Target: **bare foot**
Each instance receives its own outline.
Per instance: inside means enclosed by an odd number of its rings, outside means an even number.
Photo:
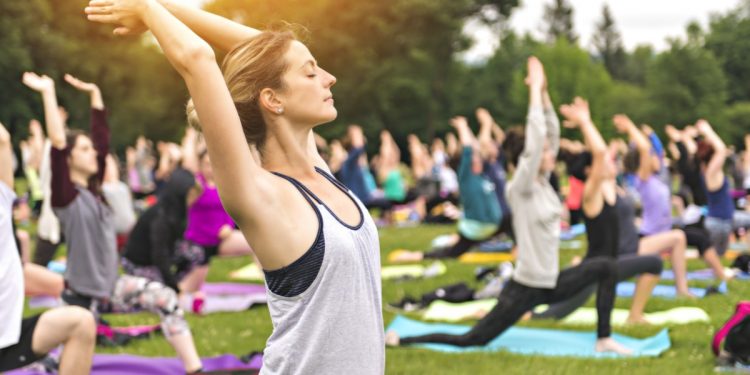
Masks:
[[[481,309],[479,310],[473,314],[472,313],[472,318],[477,319],[482,319],[487,315],[488,311],[485,309]]]
[[[531,320],[532,316],[532,312],[530,311],[528,311],[522,316],[521,321],[527,321]]]
[[[400,342],[400,338],[398,334],[394,331],[391,330],[386,332],[385,339],[386,346],[399,346]]]
[[[598,352],[611,352],[616,353],[622,355],[628,356],[633,354],[632,350],[625,347],[610,337],[598,339],[595,346],[595,350]]]

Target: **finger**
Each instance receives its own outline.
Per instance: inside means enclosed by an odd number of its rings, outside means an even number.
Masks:
[[[93,22],[106,23],[119,23],[118,18],[112,15],[95,15],[89,14],[87,17],[88,20]]]
[[[91,0],[89,3],[90,8],[91,7],[104,6],[111,6],[115,4],[110,0]]]
[[[101,15],[106,14],[111,14],[112,12],[111,7],[105,6],[107,7],[101,6],[103,7],[86,7],[84,10],[86,14],[97,14]]]
[[[131,35],[133,32],[130,28],[126,27],[118,27],[113,30],[114,35],[123,36]]]

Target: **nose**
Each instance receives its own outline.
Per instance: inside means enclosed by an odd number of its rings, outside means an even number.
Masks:
[[[326,88],[329,88],[333,86],[337,81],[336,77],[321,68],[321,69],[324,73],[327,79],[325,82],[326,82]]]

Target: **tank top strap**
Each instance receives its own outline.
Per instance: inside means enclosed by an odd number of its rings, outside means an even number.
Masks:
[[[316,166],[315,169],[316,171],[332,183],[338,188],[343,191],[343,192],[348,193],[349,189],[342,183],[335,178],[328,172]]]
[[[275,175],[284,179],[291,183],[302,195],[308,202],[314,208],[316,208],[316,204],[325,205],[316,195],[300,182],[293,178],[277,172],[270,172]]]

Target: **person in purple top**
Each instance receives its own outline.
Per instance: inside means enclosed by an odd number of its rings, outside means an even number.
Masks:
[[[625,165],[628,172],[635,174],[635,187],[641,198],[642,218],[639,234],[643,237],[673,231],[679,246],[672,248],[671,254],[672,266],[675,273],[675,282],[678,295],[693,297],[687,288],[686,269],[686,261],[684,255],[684,244],[697,247],[705,262],[713,269],[717,279],[724,280],[723,268],[716,251],[711,244],[708,232],[701,227],[690,226],[673,230],[672,226],[671,205],[671,193],[669,188],[657,175],[660,168],[660,161],[657,156],[652,153],[652,144],[648,139],[626,115],[616,115],[613,120],[618,131],[628,135],[631,143],[635,145],[635,149],[626,156]],[[670,249],[666,244],[662,248],[650,247],[657,252],[662,252]],[[652,252],[643,253],[639,251],[642,256]]]

